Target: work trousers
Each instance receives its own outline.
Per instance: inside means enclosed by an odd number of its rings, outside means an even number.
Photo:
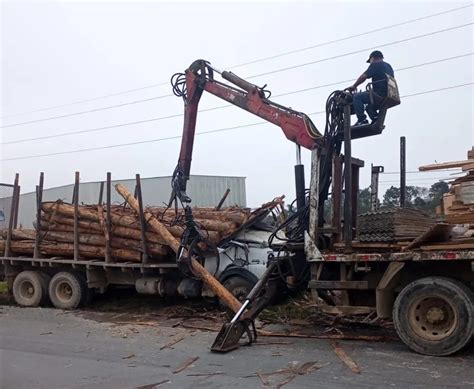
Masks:
[[[365,113],[365,109],[372,121],[376,119],[377,113],[373,106],[370,103],[370,98],[368,90],[363,92],[359,92],[354,94],[353,98],[353,102],[354,110],[356,114],[359,121],[367,120]]]

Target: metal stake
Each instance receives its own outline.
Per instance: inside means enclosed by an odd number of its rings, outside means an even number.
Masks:
[[[36,188],[36,208],[37,206],[36,215],[36,225],[35,240],[33,258],[40,258],[40,253],[39,246],[41,242],[41,216],[42,198],[43,194],[44,176],[44,172],[40,172],[39,184]]]
[[[143,203],[141,187],[140,176],[139,174],[136,174],[136,195],[138,203],[139,209],[139,216],[141,235],[143,250],[142,260],[144,264],[148,262],[148,258],[149,258],[148,254],[146,236],[146,224],[143,211]]]
[[[400,137],[400,207],[404,208],[405,207],[406,197],[406,138],[404,137]]]
[[[10,255],[10,248],[11,244],[12,232],[15,217],[14,213],[15,213],[16,204],[15,204],[17,196],[15,195],[18,189],[19,175],[17,172],[15,175],[13,197],[11,205],[9,223],[7,232],[7,236],[4,253],[4,257],[9,257]]]
[[[78,224],[79,220],[79,208],[78,210],[79,202],[79,185],[80,177],[79,172],[75,172],[74,198],[74,260],[79,260],[79,228]]]
[[[352,209],[351,204],[352,176],[352,172],[351,165],[352,161],[351,150],[351,142],[350,105],[345,103],[343,110],[344,124],[344,238],[346,251],[352,251]]]

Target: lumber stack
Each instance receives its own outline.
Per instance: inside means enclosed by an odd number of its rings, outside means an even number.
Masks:
[[[358,242],[397,242],[410,240],[416,238],[431,229],[436,221],[423,211],[406,208],[389,208],[367,213],[358,216],[357,235]]]
[[[421,171],[428,171],[449,168],[458,168],[466,173],[450,182],[450,191],[443,196],[440,206],[437,207],[437,214],[442,217],[450,224],[474,224],[474,147],[467,152],[467,160],[448,162],[423,166],[418,169]]]
[[[105,207],[94,205],[80,205],[78,210],[79,252],[81,259],[93,258],[98,259],[104,259],[106,255],[106,243],[110,242],[112,261],[124,261],[141,262],[145,248],[143,244],[139,220],[135,211],[127,206],[111,205],[111,229],[109,234],[107,230],[105,221],[106,217]],[[74,205],[59,201],[53,202],[43,202],[41,208],[41,221],[39,227],[35,225],[35,229],[28,230],[22,229],[12,231],[11,252],[15,255],[33,255],[36,233],[39,233],[41,242],[39,247],[41,255],[48,257],[55,256],[65,258],[73,258],[74,252]],[[207,237],[206,243],[200,243],[200,248],[205,250],[210,246],[214,246],[240,229],[257,214],[259,210],[252,212],[247,208],[232,207],[217,211],[211,208],[193,208],[193,214],[196,222]],[[179,240],[185,228],[183,211],[171,208],[157,207],[148,207],[148,211],[165,226],[170,233]],[[145,233],[146,241],[146,250],[151,261],[161,261],[174,260],[174,255],[163,239],[157,233],[148,228]],[[0,255],[4,250],[7,231],[3,230],[0,235]]]

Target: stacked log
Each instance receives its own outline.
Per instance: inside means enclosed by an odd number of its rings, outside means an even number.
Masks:
[[[404,208],[391,208],[373,212],[369,212],[358,216],[357,235],[358,241],[363,242],[396,242],[410,240],[415,238],[426,232],[435,225],[435,220],[425,213],[419,210]]]
[[[81,259],[94,258],[103,260],[106,256],[106,243],[110,242],[112,260],[140,262],[145,249],[143,244],[139,221],[134,211],[127,206],[111,205],[111,228],[109,236],[105,223],[106,213],[102,206],[92,205],[80,205],[78,210],[79,252]],[[53,202],[44,202],[41,206],[41,218],[39,228],[28,230],[12,230],[11,252],[16,255],[33,255],[36,232],[40,233],[40,254],[47,257],[56,256],[64,258],[73,258],[74,252],[74,205],[59,201]],[[200,244],[200,248],[204,250],[211,246],[216,246],[222,240],[230,236],[247,222],[252,215],[249,209],[233,207],[217,211],[211,208],[193,208],[193,214],[196,222],[207,237],[206,242]],[[184,230],[184,214],[182,210],[162,207],[148,207],[147,211],[163,224],[173,237],[180,240]],[[175,261],[173,252],[160,235],[148,228],[145,234],[146,240],[146,251],[150,260],[155,261]],[[0,240],[0,254],[4,251],[5,241]],[[7,232],[3,231],[0,238],[6,239]]]

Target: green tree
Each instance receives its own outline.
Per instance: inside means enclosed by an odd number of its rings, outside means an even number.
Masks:
[[[449,192],[449,186],[446,182],[442,181],[438,181],[432,185],[431,186],[429,190],[429,197],[431,202],[431,206],[434,208],[438,205],[439,205],[442,198],[444,194]]]
[[[371,202],[370,187],[366,188],[361,190],[359,188],[358,197],[358,213],[365,213],[371,210]]]

